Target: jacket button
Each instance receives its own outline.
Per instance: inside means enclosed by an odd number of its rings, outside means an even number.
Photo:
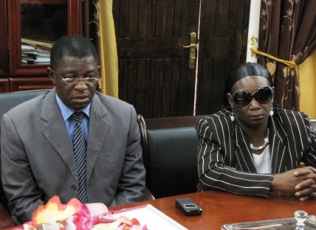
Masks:
[[[75,185],[71,185],[71,188],[74,192],[76,190],[76,186]]]

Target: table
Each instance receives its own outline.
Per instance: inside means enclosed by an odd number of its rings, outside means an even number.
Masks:
[[[268,199],[264,198],[252,197],[236,195],[220,191],[211,191],[200,192],[181,195],[140,202],[113,207],[112,209],[117,210],[138,206],[146,204],[150,204],[170,217],[185,227],[191,230],[202,230],[206,229],[215,230],[220,230],[223,224],[275,219],[284,218],[292,218],[295,210],[304,210],[310,215],[316,215],[316,200],[312,200],[305,202],[299,202],[296,198],[286,195],[278,194]],[[189,217],[184,215],[175,208],[175,199],[179,197],[188,197],[195,201],[198,205],[202,207],[203,211],[202,215]],[[18,228],[10,228],[12,230]]]
[[[139,205],[149,203],[182,225],[191,230],[201,230],[205,229],[220,230],[224,224],[254,221],[294,217],[294,211],[299,210],[304,210],[310,215],[316,215],[316,200],[312,200],[305,202],[299,202],[296,198],[285,195],[278,194],[268,199],[264,198],[252,197],[236,195],[224,192],[211,190],[203,192],[174,196],[150,201],[118,206],[114,208],[115,210]],[[195,201],[198,205],[202,207],[203,211],[202,216],[195,216],[187,217],[175,208],[175,199],[178,197],[188,197]]]

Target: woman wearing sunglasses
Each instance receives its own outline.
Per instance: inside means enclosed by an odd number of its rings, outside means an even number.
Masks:
[[[207,117],[199,119],[196,124],[196,130],[199,138],[198,155],[198,169],[199,177],[198,190],[218,189],[241,195],[248,195],[268,197],[275,191],[292,194],[302,201],[316,197],[316,140],[316,133],[312,130],[309,118],[304,114],[300,112],[285,110],[273,104],[273,90],[271,76],[264,67],[256,63],[247,63],[242,65],[231,74],[226,84],[226,94],[229,106],[221,111]]]

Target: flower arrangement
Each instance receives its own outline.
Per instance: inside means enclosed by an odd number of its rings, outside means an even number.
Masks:
[[[116,217],[103,203],[97,203],[83,204],[75,198],[71,199],[66,205],[61,203],[58,196],[53,196],[46,204],[39,207],[32,215],[32,221],[28,222],[23,225],[23,230],[148,230],[146,225],[141,226],[138,220],[134,218],[130,219],[124,216]]]

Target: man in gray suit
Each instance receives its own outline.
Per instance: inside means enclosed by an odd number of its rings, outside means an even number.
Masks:
[[[79,198],[79,189],[83,191],[83,202],[102,202],[108,206],[140,201],[144,199],[145,171],[143,164],[139,130],[137,125],[136,112],[133,106],[118,99],[96,92],[99,78],[99,60],[96,49],[88,39],[80,36],[68,35],[56,41],[51,51],[51,65],[48,69],[48,73],[55,86],[51,91],[20,105],[3,115],[1,122],[1,171],[3,186],[9,202],[9,208],[16,224],[20,224],[31,219],[31,213],[55,195],[59,196],[62,203],[67,203],[70,199],[75,197]],[[73,144],[75,122],[72,118],[72,114],[77,111],[83,111],[83,117],[81,128],[86,143],[82,161],[84,174],[83,188],[79,182],[80,178],[79,167],[74,155]]]

